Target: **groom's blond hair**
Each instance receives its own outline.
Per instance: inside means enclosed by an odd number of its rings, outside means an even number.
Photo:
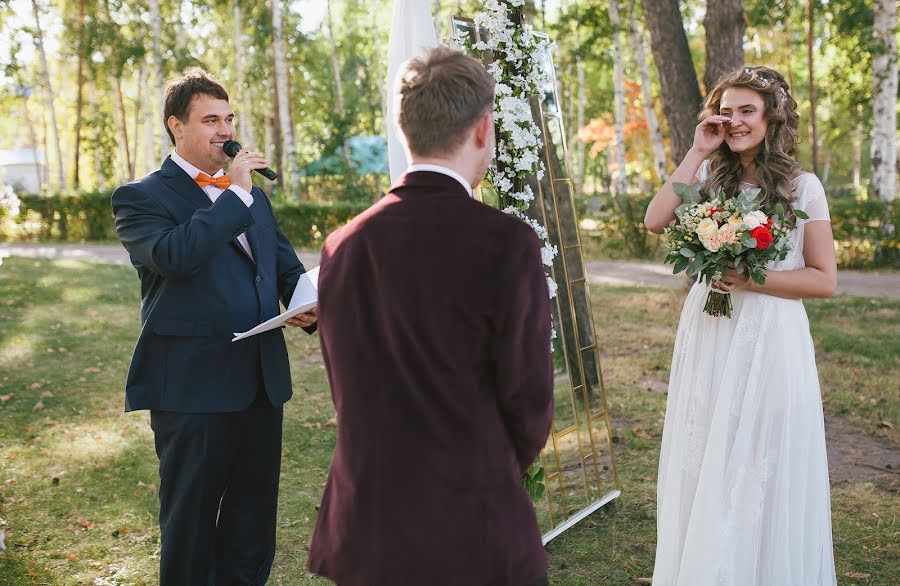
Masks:
[[[438,47],[428,51],[421,57],[408,60],[400,70],[397,91],[400,97],[398,117],[398,124],[412,153],[422,156],[450,155],[461,146],[473,124],[493,106],[495,79],[486,70],[482,63],[458,51],[445,47]]]

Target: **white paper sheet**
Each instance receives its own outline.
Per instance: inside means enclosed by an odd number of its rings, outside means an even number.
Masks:
[[[245,332],[235,333],[232,342],[283,326],[288,319],[297,315],[308,311],[317,306],[318,300],[317,290],[319,266],[301,275],[298,281],[287,310],[279,315],[264,322]]]

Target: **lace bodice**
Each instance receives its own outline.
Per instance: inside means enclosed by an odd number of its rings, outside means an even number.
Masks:
[[[804,231],[806,223],[814,221],[830,221],[830,215],[824,188],[817,176],[810,173],[805,173],[798,176],[792,181],[795,199],[792,207],[804,211],[810,218],[806,220],[798,219],[796,228],[790,235],[791,249],[784,260],[771,262],[768,267],[770,270],[781,271],[798,269],[806,266],[803,255]],[[704,182],[708,174],[708,161],[705,161],[697,174],[697,179]]]

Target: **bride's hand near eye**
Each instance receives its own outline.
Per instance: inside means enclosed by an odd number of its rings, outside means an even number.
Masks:
[[[730,116],[720,115],[712,115],[701,121],[696,127],[692,149],[706,156],[708,156],[724,142],[726,133],[725,125],[731,121]]]

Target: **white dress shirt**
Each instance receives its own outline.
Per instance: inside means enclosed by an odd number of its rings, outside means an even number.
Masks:
[[[434,172],[446,175],[458,181],[466,190],[470,197],[474,197],[473,189],[465,179],[457,172],[449,168],[443,166],[431,164],[413,164],[407,168],[406,173],[409,173],[417,171],[427,171]]]
[[[193,180],[200,174],[205,173],[188,162],[175,151],[174,149],[171,154],[172,160],[182,168]],[[237,195],[248,208],[253,204],[253,198],[251,194],[239,186],[233,184],[228,188]],[[213,204],[224,191],[214,185],[208,185],[201,188],[206,193]],[[238,241],[250,257],[253,258],[250,246],[245,233],[241,233],[238,237]],[[222,168],[211,177],[216,178],[225,174]]]

